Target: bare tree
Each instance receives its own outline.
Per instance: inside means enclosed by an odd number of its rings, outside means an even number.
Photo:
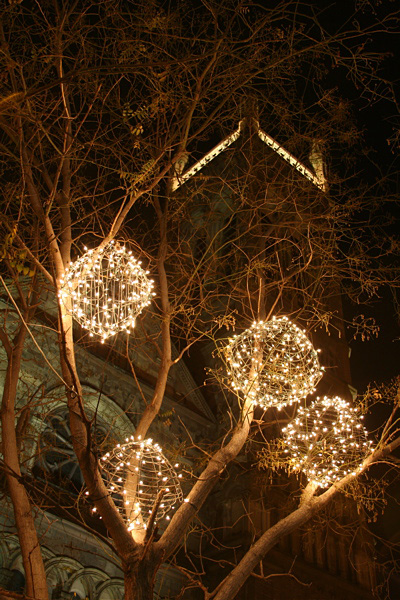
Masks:
[[[25,566],[28,596],[45,600],[47,591],[39,544],[30,510],[30,501],[18,459],[18,440],[14,430],[18,375],[24,346],[39,297],[39,280],[57,294],[70,261],[80,254],[85,243],[99,251],[114,239],[127,241],[157,275],[157,296],[151,311],[160,362],[153,397],[144,409],[134,435],[145,437],[161,409],[170,370],[194,346],[223,337],[227,329],[285,310],[312,330],[321,326],[342,331],[341,316],[337,311],[338,280],[343,280],[353,298],[375,293],[382,282],[396,283],[391,247],[374,232],[370,208],[361,232],[355,231],[353,217],[369,206],[376,190],[343,195],[349,172],[333,163],[328,178],[321,158],[357,152],[358,143],[348,106],[335,89],[337,81],[344,76],[368,98],[390,98],[391,85],[378,76],[381,55],[367,45],[374,36],[392,32],[398,24],[390,11],[367,19],[364,27],[350,20],[333,32],[323,26],[324,14],[316,15],[312,7],[287,1],[270,8],[240,3],[187,3],[168,9],[156,3],[60,2],[27,5],[15,2],[3,9],[0,34],[2,67],[1,130],[3,212],[1,216],[4,295],[11,289],[4,279],[13,280],[18,296],[8,300],[16,326],[2,325],[1,338],[8,362],[2,409],[4,471],[13,506]],[[93,447],[93,422],[87,412],[75,356],[73,320],[67,303],[59,303],[58,327],[61,373],[68,405],[74,449],[90,496],[110,535],[124,571],[126,600],[152,598],[155,573],[180,545],[187,530],[221,476],[244,448],[253,423],[253,405],[248,398],[233,415],[219,448],[213,452],[184,502],[159,540],[150,526],[142,543],[135,540],[106,488]],[[285,535],[308,521],[350,483],[349,475],[319,495],[313,483],[304,488],[297,508],[262,534],[214,590],[203,589],[205,598],[232,599],[269,550]],[[237,130],[239,121],[241,137],[203,171],[194,184],[184,174],[215,143]],[[388,456],[399,444],[395,408],[376,450],[364,461],[360,474],[374,462]],[[259,134],[266,128],[286,151],[286,158],[269,159]],[[303,167],[310,153],[310,168]]]

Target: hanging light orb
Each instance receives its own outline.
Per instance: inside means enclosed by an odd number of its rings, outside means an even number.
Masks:
[[[255,404],[265,408],[274,407],[278,409],[298,401],[313,392],[322,376],[323,368],[320,367],[317,352],[303,330],[297,326],[284,316],[279,318],[274,317],[269,321],[254,322],[252,326],[241,334],[231,339],[225,351],[228,368],[228,375],[233,389],[239,392],[246,398],[250,397]]]
[[[141,262],[136,260],[125,246],[112,241],[100,251],[88,250],[83,255],[70,265],[61,284],[59,296],[70,313],[81,326],[89,331],[91,336],[95,334],[100,336],[102,341],[124,330],[128,332],[134,327],[136,318],[151,301],[154,282],[148,278],[148,272],[141,267]]]
[[[151,438],[141,441],[135,441],[133,435],[122,444],[118,444],[111,452],[107,452],[100,460],[100,464],[104,481],[111,496],[120,513],[124,518],[130,531],[145,530],[157,499],[159,503],[156,514],[156,521],[163,519],[169,520],[171,512],[182,502],[183,498],[180,482],[182,475],[176,473],[177,463],[174,468],[163,454],[159,445],[153,442]]]
[[[350,474],[356,475],[363,461],[370,451],[372,443],[367,438],[367,432],[362,424],[362,418],[348,402],[338,397],[325,397],[314,400],[309,407],[299,407],[296,418],[283,429],[284,442],[286,443],[285,453],[289,454],[289,462],[293,469],[303,471],[309,480],[322,487],[326,487]]]

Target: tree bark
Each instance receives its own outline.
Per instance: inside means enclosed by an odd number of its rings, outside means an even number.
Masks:
[[[48,593],[44,566],[30,501],[24,485],[19,462],[18,446],[16,432],[15,405],[18,380],[20,370],[23,346],[26,335],[25,327],[20,329],[14,347],[8,346],[8,361],[1,410],[1,419],[3,442],[3,450],[6,480],[12,503],[17,531],[25,573],[26,586],[25,593],[36,600],[48,600]]]
[[[155,577],[161,562],[158,556],[149,548],[147,553],[145,549],[141,558],[130,563],[124,563],[124,584],[125,591],[124,596],[124,600],[153,600],[154,594]]]
[[[168,282],[165,266],[165,261],[168,248],[166,221],[166,214],[163,214],[157,197],[155,203],[160,228],[160,236],[161,238],[157,263],[160,291],[160,297],[162,316],[161,330],[162,340],[161,361],[158,373],[157,380],[152,400],[146,407],[137,425],[135,435],[144,438],[147,432],[160,410],[163,400],[169,372],[172,365],[172,350],[170,330],[171,314],[171,308],[169,299]]]
[[[97,459],[91,448],[91,439],[90,422],[85,415],[83,403],[82,391],[75,361],[72,328],[72,318],[67,312],[64,306],[60,304],[61,329],[60,334],[60,358],[63,378],[66,384],[66,393],[67,397],[73,446],[91,499],[95,504],[114,542],[117,553],[123,561],[138,555],[137,545],[128,531],[125,522],[115,506],[113,500],[108,492],[99,470]]]
[[[281,520],[263,534],[249,550],[238,564],[218,587],[216,593],[213,597],[214,600],[233,600],[243,585],[256,567],[263,559],[267,553],[282,537],[287,535],[308,521],[313,515],[316,508],[319,509],[320,505],[315,506],[315,500],[312,498],[299,505],[297,509]]]
[[[242,408],[242,414],[241,419],[233,431],[230,439],[226,445],[221,447],[211,458],[203,471],[189,493],[187,499],[176,512],[172,518],[168,527],[161,537],[159,541],[154,544],[156,548],[163,553],[164,559],[168,557],[177,547],[181,541],[190,522],[198,512],[229,463],[234,460],[241,450],[247,440],[253,418],[253,406],[251,401],[247,399]]]
[[[298,508],[282,519],[262,534],[257,541],[253,544],[240,561],[210,595],[215,600],[234,600],[236,595],[257,566],[271,549],[285,536],[306,523],[318,512],[324,508],[333,498],[337,494],[353,480],[353,475],[349,474],[317,497],[313,496],[317,487],[310,482],[304,490]],[[366,458],[360,468],[359,473],[363,472],[372,464],[382,459],[400,446],[400,435],[390,443],[376,450]],[[397,406],[392,413],[396,414]]]

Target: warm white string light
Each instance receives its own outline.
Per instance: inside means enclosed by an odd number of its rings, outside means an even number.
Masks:
[[[326,487],[350,474],[356,475],[363,461],[370,451],[372,443],[367,438],[367,432],[361,422],[362,416],[346,401],[338,397],[325,397],[314,400],[309,407],[299,407],[296,418],[283,429],[284,440],[290,466],[295,470],[300,470],[304,472],[308,479],[321,487]]]
[[[232,387],[246,397],[252,398],[255,404],[264,408],[275,407],[279,409],[298,401],[314,391],[317,384],[322,376],[323,367],[320,367],[317,353],[305,332],[284,316],[279,318],[274,317],[269,321],[254,322],[252,326],[241,334],[231,339],[225,351],[228,368],[228,374]]]
[[[231,134],[225,138],[216,146],[212,149],[189,169],[185,172],[172,179],[172,191],[176,190],[197,173],[206,165],[230,146],[239,138],[244,129],[243,125],[245,121],[240,121],[237,129]],[[257,134],[261,140],[271,148],[276,153],[315,185],[325,191],[326,185],[323,176],[319,173],[315,173],[308,168],[284,148],[275,140],[260,128],[259,123],[256,121]]]
[[[97,251],[85,249],[85,253],[69,266],[61,283],[59,296],[76,321],[89,331],[91,336],[97,334],[104,340],[120,331],[128,331],[134,327],[136,318],[151,301],[154,282],[148,278],[149,272],[144,270],[141,266],[141,262],[136,260],[125,246],[111,241],[108,245]]]
[[[156,514],[156,522],[164,518],[169,521],[171,512],[184,500],[180,484],[182,475],[177,473],[178,464],[172,466],[162,452],[161,447],[150,438],[140,441],[131,436],[122,444],[118,444],[112,451],[108,452],[101,458],[100,463],[107,488],[121,514],[124,518],[130,531],[141,531],[145,530],[157,499],[161,497]]]

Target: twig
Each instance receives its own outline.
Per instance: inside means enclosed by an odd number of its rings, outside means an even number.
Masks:
[[[19,309],[6,284],[0,275],[0,280],[7,294],[15,308],[23,324],[31,338],[36,347],[44,359],[46,363],[50,368],[51,370],[64,385],[68,388],[70,387],[68,385],[59,373],[54,368],[47,358],[45,354],[36,341],[28,325],[24,319]]]
[[[148,548],[154,536],[154,532],[153,532],[156,515],[162,499],[165,493],[166,489],[161,489],[158,493],[156,500],[153,506],[152,511],[148,523],[144,540],[145,544],[145,547],[141,557],[142,561],[148,550]]]

